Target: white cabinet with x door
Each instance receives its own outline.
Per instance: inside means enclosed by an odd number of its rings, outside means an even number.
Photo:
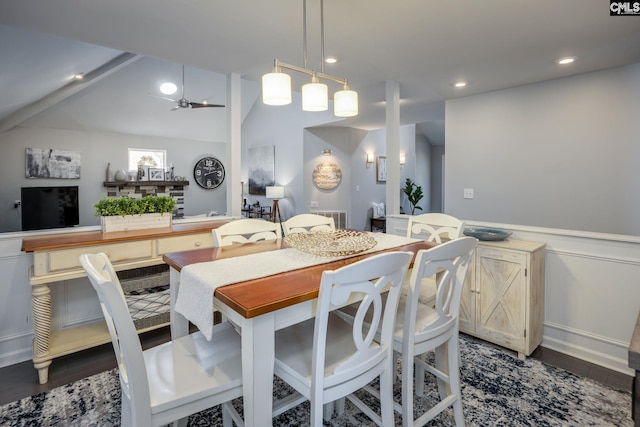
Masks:
[[[460,313],[460,331],[517,351],[520,358],[527,356],[542,342],[544,311],[544,243],[513,240],[500,242],[479,242],[464,285]]]

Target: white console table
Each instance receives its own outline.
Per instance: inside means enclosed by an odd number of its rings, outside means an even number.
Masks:
[[[212,229],[224,224],[228,220],[216,220],[177,224],[167,228],[120,232],[104,233],[97,231],[63,233],[23,238],[22,251],[33,254],[34,262],[29,275],[32,292],[32,309],[34,333],[33,350],[33,363],[38,372],[40,385],[48,382],[48,370],[54,358],[69,354],[109,342],[110,338],[105,322],[101,321],[62,330],[52,331],[52,305],[50,284],[87,276],[79,263],[79,254],[104,252],[108,255],[116,270],[120,271],[161,264],[163,254],[201,248],[213,247]],[[138,332],[157,328],[164,325],[155,325]]]

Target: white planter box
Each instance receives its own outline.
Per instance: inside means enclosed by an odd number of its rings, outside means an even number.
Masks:
[[[158,213],[151,213],[149,214],[118,216],[106,216],[101,217],[101,227],[103,233],[145,229],[171,227],[171,213],[166,213],[162,214]]]

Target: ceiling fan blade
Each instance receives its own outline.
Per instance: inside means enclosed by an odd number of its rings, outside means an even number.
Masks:
[[[191,108],[196,108],[215,107],[225,107],[225,105],[216,104],[200,103],[193,102],[189,102],[189,103],[191,106]]]
[[[176,106],[170,109],[170,111],[175,111],[181,108],[180,105],[176,105]]]

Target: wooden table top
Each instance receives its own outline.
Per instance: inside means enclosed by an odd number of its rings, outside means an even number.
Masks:
[[[22,251],[29,252],[99,244],[164,237],[196,233],[213,229],[218,227],[230,221],[228,220],[214,220],[210,221],[201,221],[195,222],[174,224],[170,227],[104,233],[100,231],[74,232],[50,234],[23,238],[22,247]]]
[[[299,303],[317,298],[322,272],[326,270],[333,270],[383,252],[398,251],[410,251],[416,254],[419,250],[432,248],[436,244],[420,241],[376,252],[361,254],[327,263],[303,268],[274,275],[218,287],[215,292],[215,297],[246,318],[251,318]],[[279,239],[245,244],[203,249],[165,254],[163,258],[164,262],[178,271],[190,264],[275,250],[283,249],[288,247],[285,242]]]

